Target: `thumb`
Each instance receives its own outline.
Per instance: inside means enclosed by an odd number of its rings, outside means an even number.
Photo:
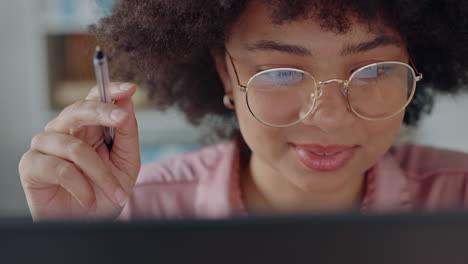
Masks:
[[[111,151],[109,154],[109,159],[116,167],[134,180],[138,175],[141,164],[139,145],[138,127],[133,104],[131,97],[129,97],[115,101],[115,105],[119,106],[126,110],[129,114],[126,122],[115,128],[115,135]]]

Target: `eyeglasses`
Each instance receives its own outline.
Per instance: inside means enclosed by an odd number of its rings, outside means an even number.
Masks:
[[[333,83],[338,83],[342,94],[346,97],[349,108],[359,117],[368,120],[382,120],[390,118],[398,114],[407,107],[414,95],[416,88],[416,83],[424,77],[417,70],[406,63],[395,61],[384,61],[363,66],[352,73],[348,80],[334,79],[317,82],[313,76],[307,72],[293,68],[275,68],[261,71],[255,74],[250,78],[245,86],[240,83],[239,76],[231,55],[227,52],[236,76],[239,90],[246,93],[246,101],[250,112],[257,120],[266,125],[274,127],[287,127],[299,123],[311,114],[317,101],[323,93],[323,86]]]

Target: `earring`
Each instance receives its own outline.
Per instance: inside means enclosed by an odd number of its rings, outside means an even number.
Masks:
[[[223,100],[223,102],[226,107],[227,108],[233,110],[235,108],[235,104],[233,100],[227,95],[224,95]]]

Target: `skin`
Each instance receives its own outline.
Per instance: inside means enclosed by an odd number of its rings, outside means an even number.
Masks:
[[[232,66],[226,54],[214,51],[218,72],[223,82],[226,92],[235,103],[235,110],[244,139],[252,151],[252,155],[249,164],[241,177],[244,201],[250,213],[294,213],[350,210],[357,206],[362,197],[365,172],[379,160],[395,141],[402,123],[404,111],[390,119],[379,121],[367,121],[358,117],[348,108],[346,99],[340,91],[340,85],[335,83],[324,86],[323,94],[317,102],[314,112],[301,122],[291,127],[283,128],[275,128],[267,126],[257,121],[248,110],[244,93],[237,88],[237,80]],[[353,24],[350,31],[345,34],[337,34],[322,30],[316,20],[307,20],[285,23],[281,25],[272,24],[269,9],[261,4],[253,2],[232,27],[226,46],[232,57],[242,85],[246,85],[250,77],[258,71],[278,67],[290,67],[304,70],[312,74],[317,81],[333,79],[348,79],[353,70],[370,63],[382,61],[399,61],[407,63],[409,59],[405,48],[397,34],[382,26],[375,27],[372,31],[367,25]],[[351,160],[343,167],[333,171],[324,172],[312,170],[301,163],[288,143],[301,144],[342,145],[359,146]],[[377,41],[371,44],[373,40],[380,37],[381,41]],[[258,45],[258,43],[271,43],[268,45]]]

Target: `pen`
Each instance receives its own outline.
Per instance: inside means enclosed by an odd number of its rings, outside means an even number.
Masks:
[[[95,72],[97,85],[100,96],[100,101],[107,103],[113,103],[110,93],[109,82],[110,84],[109,77],[107,59],[103,51],[102,51],[98,45],[95,52],[93,61]],[[113,143],[114,135],[114,128],[104,127],[104,142],[110,152]]]

